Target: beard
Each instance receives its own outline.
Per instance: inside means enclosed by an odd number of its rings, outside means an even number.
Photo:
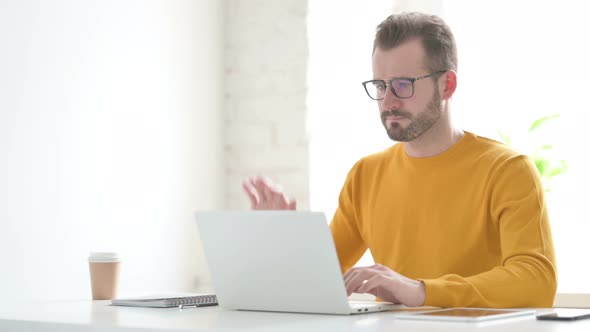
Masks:
[[[411,113],[400,110],[389,110],[381,112],[381,119],[390,139],[400,142],[409,142],[419,137],[433,126],[441,116],[441,99],[437,91],[435,91],[431,100],[424,110],[413,117]],[[405,117],[410,121],[409,125],[405,128],[398,122],[392,122],[388,128],[387,125],[387,117],[394,116]]]

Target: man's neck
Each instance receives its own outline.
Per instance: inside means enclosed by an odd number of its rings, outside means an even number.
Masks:
[[[419,137],[409,142],[404,142],[404,147],[407,154],[411,157],[420,158],[431,157],[439,154],[447,150],[456,143],[463,137],[464,133],[462,130],[453,127],[447,119],[440,119],[444,121],[440,121]]]

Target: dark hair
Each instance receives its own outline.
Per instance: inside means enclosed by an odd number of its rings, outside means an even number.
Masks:
[[[377,30],[374,42],[373,53],[377,47],[383,50],[388,50],[396,47],[409,40],[417,38],[421,40],[427,57],[427,65],[431,71],[442,70],[447,70],[451,69],[457,71],[457,67],[458,63],[456,46],[454,37],[448,25],[438,16],[414,12],[408,13],[394,14],[388,17],[377,26]]]

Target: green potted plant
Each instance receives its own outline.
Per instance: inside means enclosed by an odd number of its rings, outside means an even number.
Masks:
[[[559,114],[547,115],[534,120],[528,129],[527,138],[527,148],[525,152],[532,158],[543,182],[544,188],[547,193],[551,190],[551,182],[552,178],[567,171],[567,163],[562,159],[556,158],[553,154],[553,145],[544,141],[540,129],[559,117]],[[516,147],[515,143],[510,135],[499,130],[497,130],[499,137],[505,144]]]

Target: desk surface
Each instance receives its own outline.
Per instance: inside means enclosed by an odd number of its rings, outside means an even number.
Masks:
[[[67,332],[82,331],[190,331],[271,331],[275,332],[314,331],[471,331],[501,331],[505,332],[544,331],[590,331],[590,320],[570,322],[537,321],[534,316],[520,317],[477,323],[434,322],[396,319],[396,312],[386,312],[349,316],[233,311],[228,311],[215,307],[193,308],[181,310],[174,308],[164,309],[148,308],[114,307],[108,305],[109,301],[64,301],[11,304],[4,300],[0,305],[0,331],[63,331]]]

